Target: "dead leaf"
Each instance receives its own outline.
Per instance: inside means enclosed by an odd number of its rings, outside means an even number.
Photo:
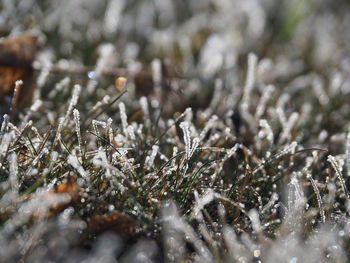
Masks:
[[[59,184],[54,186],[48,193],[49,194],[58,194],[65,193],[69,194],[70,198],[70,202],[67,204],[54,204],[51,208],[52,211],[56,211],[57,212],[62,210],[68,206],[69,205],[78,201],[79,199],[79,194],[81,189],[77,182],[76,178],[72,176],[69,176],[66,180],[65,182]]]
[[[32,85],[33,69],[32,64],[38,48],[38,36],[30,33],[17,36],[4,38],[0,40],[0,99],[3,99],[8,96],[12,97],[14,90],[16,80],[23,80],[24,84],[18,96],[17,106],[22,107],[28,105],[31,101],[34,90],[34,86]]]
[[[136,231],[136,224],[135,220],[123,212],[114,211],[103,215],[96,215],[91,217],[87,220],[88,224],[84,239],[88,239],[97,235],[104,232],[108,231],[113,232],[120,235],[125,235],[133,233]]]
[[[53,202],[53,203],[50,207],[45,216],[48,217],[52,216],[55,213],[57,213],[72,205],[78,201],[80,196],[81,187],[79,186],[75,177],[71,176],[69,176],[66,180],[61,183],[58,184],[53,186],[48,192],[43,195],[43,199],[54,200],[58,195],[63,194],[68,194],[69,198],[66,202]],[[32,215],[33,220],[39,219],[41,215],[39,209],[38,211],[33,213],[33,217]]]

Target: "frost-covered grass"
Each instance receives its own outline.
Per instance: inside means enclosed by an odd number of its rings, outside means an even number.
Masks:
[[[35,63],[41,70],[35,76],[35,92],[32,105],[19,111],[13,119],[6,115],[1,126],[0,137],[0,262],[330,262],[349,262],[350,206],[349,182],[350,170],[350,99],[349,6],[348,2],[290,0],[286,1],[213,1],[205,0],[179,1],[175,0],[143,1],[110,0],[24,1],[0,2],[0,33],[4,35],[29,30],[40,31],[44,43]]]

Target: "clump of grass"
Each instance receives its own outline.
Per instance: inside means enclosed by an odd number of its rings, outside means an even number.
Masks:
[[[349,50],[343,44],[346,34],[337,34],[331,39],[339,46],[325,43],[308,55],[312,39],[332,37],[334,33],[330,28],[320,33],[314,20],[325,22],[330,15],[333,27],[348,30],[342,19],[336,19],[336,15],[349,16],[338,8],[325,8],[321,3],[306,13],[298,11],[298,20],[293,17],[273,24],[273,12],[293,10],[298,6],[248,2],[234,9],[230,2],[190,1],[186,7],[179,1],[165,1],[157,6],[141,1],[130,2],[124,1],[75,1],[56,6],[55,1],[45,5],[39,1],[33,4],[33,21],[47,39],[46,46],[50,49],[39,54],[37,63],[45,64],[37,78],[35,98],[32,105],[15,116],[4,115],[0,133],[0,256],[3,261],[124,262],[348,262],[349,202],[348,183],[349,121],[347,102],[350,96],[347,56],[341,59],[338,53],[347,54]],[[28,7],[20,1],[19,8],[6,3],[0,32],[10,31],[15,24],[26,29]],[[289,44],[284,42],[279,25],[287,25],[293,19],[293,29],[288,31]],[[72,8],[80,13],[80,20],[66,12]],[[115,77],[124,77],[120,86],[115,87]],[[124,72],[123,76],[111,76],[110,72]],[[63,43],[58,43],[55,33],[59,32]],[[335,53],[327,56],[323,51],[330,49]],[[218,18],[233,28],[223,27]],[[342,8],[349,8],[344,1]]]

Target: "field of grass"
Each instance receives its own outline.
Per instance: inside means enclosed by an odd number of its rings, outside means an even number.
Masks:
[[[58,1],[0,0],[0,37],[35,35],[38,39],[25,45],[17,51],[24,54],[33,45],[37,46],[32,72],[21,82],[11,83],[17,90],[3,96],[6,73],[10,65],[1,60],[4,53],[0,42],[0,112],[5,115],[1,118],[0,143],[0,262],[273,262],[350,262],[350,194],[348,189],[350,174],[350,7],[349,1],[265,0],[186,0],[64,0]]]

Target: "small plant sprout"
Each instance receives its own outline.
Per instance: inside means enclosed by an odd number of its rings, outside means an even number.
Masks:
[[[275,89],[276,88],[272,85],[268,85],[263,91],[264,92],[261,97],[257,107],[256,109],[255,116],[256,119],[260,119],[263,115],[266,109],[268,101],[271,99],[271,96]]]
[[[323,205],[321,196],[318,188],[316,183],[312,177],[312,175],[310,174],[308,174],[307,177],[310,181],[312,185],[314,191],[316,195],[317,200],[320,212],[321,220],[322,223],[325,223],[326,218],[325,217],[325,212],[323,208]]]
[[[345,183],[345,181],[343,177],[341,172],[342,170],[340,166],[338,165],[337,161],[334,156],[330,155],[327,157],[327,161],[331,164],[332,167],[335,171],[336,175],[338,178],[343,191],[345,195],[349,200],[350,197],[349,192]]]
[[[114,33],[117,31],[122,14],[122,12],[126,4],[126,0],[119,0],[115,1],[108,1],[108,6],[106,9],[106,13],[104,17],[104,30],[108,33]]]
[[[71,114],[78,101],[79,96],[81,91],[81,86],[79,85],[75,85],[73,91],[70,103],[69,104],[64,121],[65,119],[64,125],[66,125],[67,124],[69,120],[68,118]]]
[[[350,132],[347,133],[345,148],[345,156],[347,172],[347,176],[350,176]]]
[[[127,136],[128,133],[127,132],[128,125],[127,120],[127,116],[125,110],[125,104],[121,102],[119,105],[120,114],[122,125],[124,135]]]
[[[77,156],[71,154],[71,155],[68,156],[68,161],[67,159],[68,164],[69,164],[79,173],[82,178],[88,181],[89,179],[88,173],[86,172],[80,163],[77,157]]]
[[[20,97],[21,91],[23,85],[23,81],[22,80],[18,80],[15,82],[15,86],[11,103],[10,111],[10,115],[12,119],[13,118],[16,110],[17,110],[18,105]]]
[[[78,141],[78,147],[80,155],[81,161],[83,157],[82,143],[80,127],[80,114],[78,110],[76,109],[74,109],[73,112],[74,120],[76,128],[76,133]]]
[[[258,59],[256,55],[252,53],[251,52],[248,56],[248,66],[246,79],[244,87],[242,102],[243,103],[243,107],[246,108],[248,107],[250,103],[250,99],[251,93],[255,83],[255,81],[256,67]]]
[[[141,108],[141,109],[143,113],[145,124],[146,124],[148,128],[150,124],[150,118],[149,107],[148,102],[146,97],[141,97],[139,101]]]
[[[154,163],[154,161],[158,152],[159,148],[159,146],[155,145],[153,145],[152,148],[151,154],[148,156],[147,156],[145,161],[146,169],[150,170]]]

